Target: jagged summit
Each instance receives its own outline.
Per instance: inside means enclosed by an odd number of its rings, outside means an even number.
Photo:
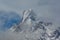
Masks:
[[[23,11],[22,22],[19,25],[14,26],[12,28],[10,28],[11,31],[17,31],[18,30],[18,31],[21,30],[22,28],[23,30],[29,27],[28,26],[32,26],[32,24],[34,24],[33,22],[35,22],[36,19],[36,14],[35,14],[32,9],[25,10]],[[25,27],[23,27],[24,25]],[[26,27],[27,26],[27,27]]]
[[[23,22],[27,19],[29,18],[33,20],[35,20],[36,15],[33,11],[32,9],[27,9],[29,10],[24,10],[23,13],[23,17],[21,18],[23,18],[22,22]]]

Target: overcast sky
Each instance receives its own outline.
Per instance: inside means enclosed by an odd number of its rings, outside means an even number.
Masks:
[[[10,10],[19,12],[20,16],[21,15],[23,10],[25,10],[30,9],[30,8],[34,10],[34,11],[38,16],[39,17],[47,18],[52,21],[54,21],[54,23],[57,23],[55,24],[60,25],[60,0],[0,0],[0,10]],[[2,38],[1,40],[3,40]],[[1,34],[0,33],[0,35],[1,35]],[[3,36],[2,35],[2,37],[3,37]],[[1,37],[0,36],[0,38],[1,38]]]

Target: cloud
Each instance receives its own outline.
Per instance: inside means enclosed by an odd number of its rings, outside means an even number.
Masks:
[[[5,10],[16,11],[20,13],[17,13],[22,15],[23,10],[30,9],[31,7],[38,16],[38,18],[43,18],[43,20],[46,19],[48,19],[48,22],[50,20],[54,22],[55,25],[56,23],[56,26],[60,26],[60,0],[0,0],[0,10]],[[20,38],[22,38],[21,35],[20,34],[16,34],[8,32],[0,32],[0,36],[1,34],[0,39],[1,40],[20,40]],[[5,24],[3,23],[1,23],[1,20],[0,23],[1,26],[4,26],[2,25],[1,24]],[[0,27],[0,29],[1,29],[1,28]],[[22,40],[24,39],[21,39]]]
[[[15,24],[17,25],[21,22],[21,18],[20,15],[19,15],[15,12],[10,12],[12,11],[8,12],[4,11],[0,11],[0,30],[4,30],[8,29]]]

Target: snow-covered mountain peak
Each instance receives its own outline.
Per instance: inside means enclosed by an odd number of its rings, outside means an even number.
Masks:
[[[36,15],[33,11],[32,9],[27,9],[29,10],[24,10],[23,12],[22,21],[19,25],[15,25],[15,23],[9,30],[13,32],[22,33],[23,34],[26,39],[27,40],[28,38],[28,40],[32,39],[37,40],[54,40],[58,38],[59,38],[60,34],[60,31],[56,29],[57,30],[53,30],[49,28],[54,27],[54,24],[51,22],[45,22],[40,20],[36,20]],[[25,34],[26,35],[24,35],[24,34]]]
[[[32,9],[27,9],[29,10],[24,10],[23,12],[22,21],[19,25],[15,25],[15,23],[12,28],[9,29],[15,31],[16,31],[28,29],[33,30],[37,30],[38,28],[43,29],[45,29],[44,26],[47,26],[51,24],[52,26],[52,23],[46,23],[42,21],[38,20],[35,19],[37,18],[35,13],[34,13]]]
[[[19,25],[15,25],[15,23],[12,28],[9,29],[13,31],[14,31],[18,30],[19,32],[20,28],[23,30],[27,28],[27,29],[31,26],[35,24],[35,16],[36,18],[35,14],[32,9],[27,9],[29,10],[24,10],[23,12],[22,21]],[[24,28],[24,26],[25,26],[25,27]]]
[[[21,18],[23,18],[22,22],[23,22],[28,18],[33,19],[31,20],[35,20],[35,18],[36,14],[34,13],[32,9],[27,9],[29,10],[24,10],[23,13],[23,17]]]

